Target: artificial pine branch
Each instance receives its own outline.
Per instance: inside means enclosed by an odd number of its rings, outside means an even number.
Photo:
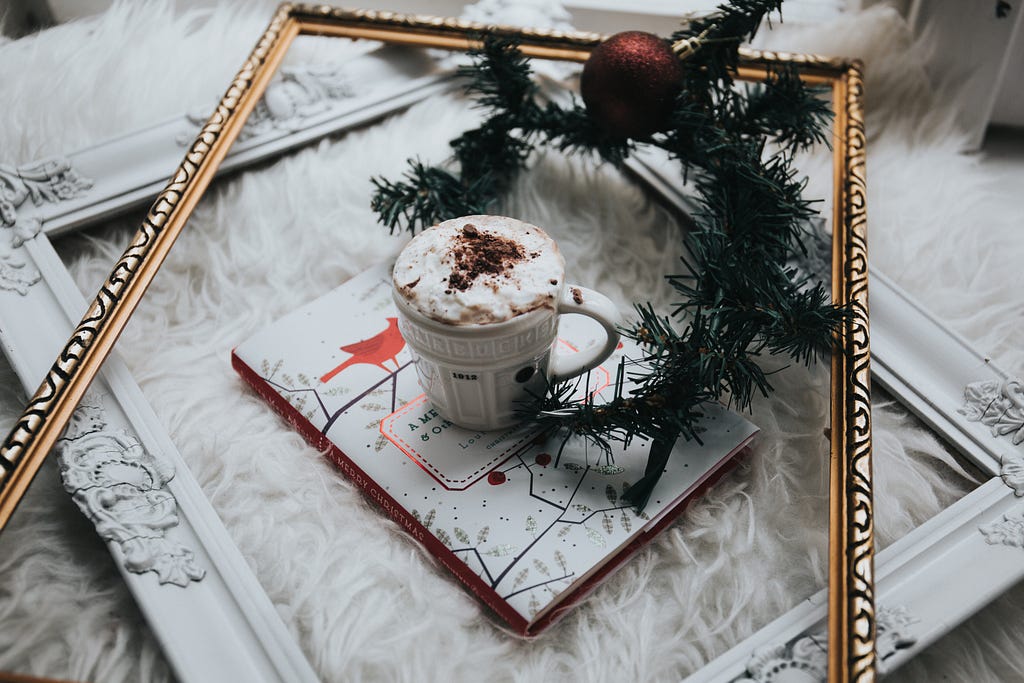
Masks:
[[[770,87],[747,87],[743,97],[734,97],[734,105],[739,108],[734,118],[742,124],[742,129],[736,132],[749,136],[770,137],[775,144],[794,150],[805,150],[815,145],[828,143],[826,124],[830,121],[832,115],[828,100],[813,96],[813,92],[801,80],[797,71],[791,64],[772,68],[767,77]]]
[[[573,403],[573,383],[554,384],[537,402],[536,419],[544,429],[590,440],[610,457],[612,444],[642,437],[653,442],[645,474],[625,495],[642,510],[678,438],[699,441],[704,404],[720,400],[745,411],[758,396],[768,396],[773,388],[759,362],[764,355],[783,354],[805,364],[829,350],[848,310],[831,305],[825,286],[806,282],[788,262],[805,252],[806,223],[816,214],[814,203],[803,198],[805,182],[794,169],[794,152],[825,141],[829,107],[789,69],[774,69],[757,88],[738,88],[733,81],[740,43],[752,36],[769,12],[779,10],[782,0],[733,0],[713,16],[695,21],[671,37],[698,49],[684,61],[683,90],[676,103],[669,128],[644,140],[632,140],[606,132],[575,100],[569,107],[538,103],[529,63],[512,42],[486,35],[474,65],[463,69],[467,92],[486,113],[484,123],[451,141],[452,156],[443,166],[429,167],[414,159],[400,182],[376,179],[373,207],[391,231],[403,224],[411,232],[452,217],[487,212],[541,144],[567,153],[590,154],[619,165],[638,144],[654,144],[679,161],[685,174],[692,177],[700,209],[693,214],[695,227],[683,236],[682,273],[666,276],[682,300],[669,316],[659,315],[649,303],[636,306],[637,318],[623,333],[641,344],[643,356],[620,364],[611,400],[595,405],[592,397]],[[634,388],[625,390],[627,376]]]
[[[728,4],[719,5],[717,12],[705,17],[695,19],[682,29],[672,34],[671,41],[675,44],[688,40],[698,41],[701,46],[699,50],[688,57],[684,91],[690,89],[695,93],[705,94],[714,91],[724,83],[731,85],[738,60],[738,48],[744,42],[753,38],[763,22],[771,12],[781,12],[782,0],[731,0]]]
[[[632,149],[631,141],[610,136],[599,128],[578,103],[566,109],[550,103],[542,107],[536,102],[537,92],[528,61],[511,41],[486,35],[482,47],[470,53],[476,60],[474,67],[462,67],[460,71],[467,79],[466,94],[478,97],[476,105],[490,114],[482,124],[451,141],[453,155],[446,165],[458,167],[458,176],[443,166],[429,167],[411,158],[403,181],[394,182],[378,178],[371,179],[376,189],[370,205],[392,231],[403,222],[411,233],[448,218],[484,212],[503,193],[519,171],[525,168],[529,155],[537,145],[544,144],[568,153],[595,153],[605,160],[619,165]]]
[[[413,232],[418,224],[420,228],[427,228],[448,216],[482,214],[493,199],[488,173],[468,183],[442,168],[424,166],[419,160],[409,160],[410,168],[404,175],[405,180],[396,182],[376,178],[370,179],[376,189],[370,207],[379,214],[380,220],[392,230],[404,220]]]

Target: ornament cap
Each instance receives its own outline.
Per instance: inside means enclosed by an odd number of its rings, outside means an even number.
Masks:
[[[689,58],[703,47],[711,30],[709,27],[696,36],[692,36],[688,38],[681,39],[672,44],[672,50],[681,61]]]

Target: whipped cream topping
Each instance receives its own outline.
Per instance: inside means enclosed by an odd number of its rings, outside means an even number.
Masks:
[[[449,324],[483,324],[500,322],[541,307],[553,308],[563,287],[564,260],[553,240],[539,227],[507,217],[478,215],[449,220],[422,232],[412,239],[399,256],[393,272],[395,289],[405,301],[426,317]]]

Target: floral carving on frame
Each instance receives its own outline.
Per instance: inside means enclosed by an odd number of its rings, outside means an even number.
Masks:
[[[29,200],[37,207],[45,202],[55,203],[73,198],[92,187],[92,181],[78,174],[66,158],[53,157],[15,167],[7,164],[0,164],[0,227],[6,235],[0,238],[0,289],[12,291],[25,296],[29,287],[39,281],[41,275],[13,252],[25,242],[36,236],[42,228],[42,221],[36,217],[28,218],[18,216],[18,209]]]
[[[196,565],[194,552],[167,537],[167,532],[178,525],[177,502],[165,486],[174,477],[174,468],[170,463],[149,453],[135,437],[124,430],[109,428],[101,403],[93,397],[88,397],[75,412],[66,434],[59,441],[57,452],[64,486],[81,510],[95,525],[98,533],[105,541],[117,544],[123,555],[125,568],[133,573],[156,572],[160,584],[169,583],[184,587],[203,578],[206,571]]]

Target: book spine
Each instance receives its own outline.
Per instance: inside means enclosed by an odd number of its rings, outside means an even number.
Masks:
[[[270,386],[233,351],[232,356],[232,366],[242,379],[253,388],[260,397],[297,429],[310,445],[323,453],[357,486],[375,503],[466,585],[475,595],[508,623],[516,633],[523,636],[532,635],[528,633],[529,623],[491,588],[488,584],[383,489],[359,467],[334,443]]]

